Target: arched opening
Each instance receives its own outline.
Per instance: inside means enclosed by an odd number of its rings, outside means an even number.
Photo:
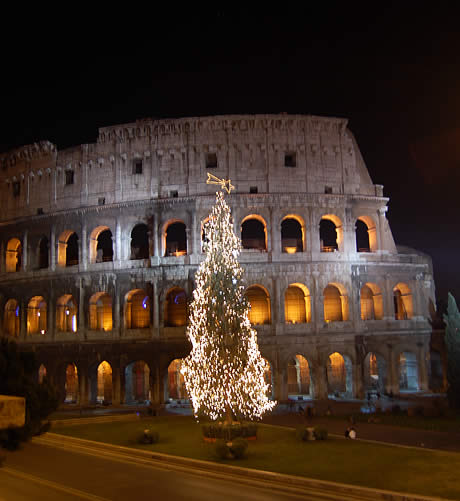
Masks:
[[[409,392],[418,391],[419,387],[418,382],[418,369],[417,358],[415,354],[411,352],[402,352],[399,357],[399,383],[400,391],[407,391]]]
[[[7,245],[6,254],[6,272],[17,272],[21,270],[22,262],[22,246],[20,240],[16,238],[13,238],[8,241]]]
[[[384,358],[375,353],[369,352],[364,359],[364,388],[365,392],[377,392],[382,393],[385,391],[386,379],[386,363]]]
[[[366,283],[361,289],[360,296],[361,318],[363,321],[370,320],[381,320],[383,317],[383,301],[381,292],[379,287],[375,284],[370,283]]]
[[[39,250],[38,248],[39,253],[38,260],[38,268],[41,269],[45,269],[49,267],[49,242],[47,237],[43,236],[40,240],[39,245]]]
[[[180,359],[174,359],[168,367],[168,382],[167,387],[168,393],[167,398],[175,400],[187,399],[188,397],[185,385],[184,378],[180,371],[182,360]]]
[[[4,310],[3,330],[8,336],[18,337],[20,332],[20,309],[18,301],[14,299],[10,299],[6,302]]]
[[[327,367],[327,374],[328,394],[330,397],[341,398],[347,398],[352,397],[353,392],[352,389],[352,363],[350,357],[344,356],[337,352],[333,352],[328,358]]]
[[[144,404],[151,400],[150,379],[150,370],[148,364],[141,360],[130,363],[125,369],[125,403],[130,404],[136,403],[139,404]]]
[[[104,361],[99,364],[97,371],[97,394],[96,401],[102,404],[107,405],[112,403],[112,370],[111,365],[106,361]]]
[[[182,256],[187,254],[187,246],[186,227],[183,222],[175,222],[170,224],[169,224],[165,230],[165,256]]]
[[[89,301],[89,326],[90,330],[108,331],[112,331],[112,300],[110,295],[104,292],[100,292],[92,295]]]
[[[361,216],[357,219],[355,228],[356,240],[356,248],[357,252],[375,252],[378,250],[377,239],[377,233],[376,226],[372,218],[368,216]]]
[[[77,308],[76,303],[72,295],[68,294],[62,296],[57,300],[56,315],[56,328],[58,331],[69,332],[77,332]]]
[[[141,223],[134,227],[131,233],[131,255],[130,259],[134,260],[145,259],[149,259],[149,243],[148,228],[146,224]]]
[[[340,322],[348,320],[348,298],[343,288],[335,284],[329,284],[324,290],[324,318],[326,323],[333,322]]]
[[[207,235],[206,234],[207,229],[207,225],[209,221],[209,217],[206,217],[201,223],[201,252],[206,252],[206,246],[209,241],[209,239]]]
[[[334,252],[340,250],[343,238],[343,231],[340,219],[334,215],[324,215],[321,220],[319,225],[320,247],[321,252]]]
[[[311,322],[311,300],[308,288],[301,284],[292,284],[285,290],[285,322],[289,324],[306,323]]]
[[[38,370],[38,380],[39,384],[42,384],[47,375],[47,371],[45,366],[42,364],[41,364]]]
[[[444,376],[442,358],[441,354],[435,350],[430,350],[430,388],[434,391],[441,391],[444,387]]]
[[[399,283],[393,288],[394,296],[394,302],[395,320],[402,320],[411,319],[413,315],[413,309],[412,294],[410,289],[407,284],[403,283]]]
[[[99,226],[92,231],[90,237],[90,248],[89,257],[91,263],[97,263],[113,261],[113,248],[112,233],[107,226]]]
[[[250,304],[249,319],[252,325],[257,325],[270,324],[271,320],[270,315],[270,299],[268,291],[260,286],[255,285],[249,287],[246,291],[245,295]]]
[[[297,219],[293,217],[288,216],[284,218],[281,224],[281,240],[282,252],[286,253],[291,254],[304,251],[304,230],[302,225]]]
[[[301,396],[308,397],[312,397],[311,384],[312,384],[309,365],[307,359],[301,355],[296,354],[295,357],[288,362],[288,395],[297,397]]]
[[[128,293],[125,298],[125,328],[130,329],[137,329],[148,328],[150,325],[150,299],[144,290],[136,289]]]
[[[252,215],[246,217],[243,221],[241,227],[241,231],[242,249],[249,250],[266,251],[267,247],[266,226],[264,220],[259,216]]]
[[[266,359],[264,357],[264,359],[266,366],[264,373],[264,381],[268,386],[267,391],[267,395],[270,399],[274,397],[274,386],[272,370],[272,366],[270,362]]]
[[[76,233],[72,233],[67,240],[66,253],[66,257],[65,266],[74,266],[79,264],[79,256],[78,241],[78,237]]]
[[[67,365],[66,370],[65,393],[65,403],[77,403],[78,399],[79,384],[76,364],[72,363]]]
[[[28,304],[27,311],[27,334],[34,334],[38,333],[45,334],[47,330],[47,306],[46,302],[42,296],[35,296],[31,298]]]
[[[165,299],[164,322],[165,327],[177,327],[186,325],[187,319],[187,299],[185,291],[181,288],[175,287],[168,292]]]

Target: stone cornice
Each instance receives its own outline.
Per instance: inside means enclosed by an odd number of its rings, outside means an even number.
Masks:
[[[0,154],[0,168],[14,167],[18,161],[28,161],[45,156],[52,156],[57,150],[55,145],[48,141],[39,141],[41,142],[34,143],[30,145],[26,145],[2,154]]]

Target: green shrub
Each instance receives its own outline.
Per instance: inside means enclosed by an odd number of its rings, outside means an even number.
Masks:
[[[229,448],[231,453],[235,459],[239,459],[244,457],[246,455],[246,451],[248,447],[248,441],[243,438],[236,438],[232,443],[230,447]]]
[[[315,427],[314,431],[314,435],[316,440],[327,440],[328,436],[328,432],[327,429],[318,427]]]
[[[143,444],[153,444],[158,442],[159,440],[159,434],[157,431],[153,430],[146,429],[139,435],[138,439],[138,443]]]
[[[296,439],[299,441],[307,441],[308,435],[308,433],[305,427],[301,426],[302,427],[297,427],[296,432]]]
[[[255,436],[257,435],[257,425],[253,423],[248,423],[227,425],[220,423],[211,423],[201,425],[202,432],[204,437],[209,438],[223,439],[227,441],[232,441],[239,437],[245,438]]]
[[[217,439],[214,445],[214,451],[216,456],[220,459],[224,459],[228,458],[230,454],[230,450],[226,442],[222,439]]]

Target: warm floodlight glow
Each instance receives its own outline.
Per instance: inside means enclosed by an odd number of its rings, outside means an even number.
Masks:
[[[293,254],[297,252],[297,247],[293,247],[289,246],[284,248],[286,253],[291,254]]]

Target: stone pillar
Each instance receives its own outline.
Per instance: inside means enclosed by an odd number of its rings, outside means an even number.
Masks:
[[[115,234],[115,250],[114,248],[115,253],[114,260],[120,261],[123,259],[122,252],[122,243],[121,226],[120,221],[117,217],[116,223]]]
[[[272,283],[273,297],[271,303],[273,305],[272,312],[273,310],[272,325],[281,325],[285,323],[284,316],[285,318],[284,311],[284,302],[281,296],[281,285],[279,279],[272,279]]]
[[[48,331],[46,336],[51,338],[54,342],[56,335],[56,300],[53,286],[51,287],[50,292],[48,299],[47,310],[47,327]]]
[[[399,394],[399,360],[397,357],[394,347],[391,347],[390,352],[388,368],[387,386],[386,391],[395,394]]]
[[[50,267],[51,271],[55,271],[56,267],[56,236],[54,223],[51,227],[50,242]]]
[[[26,338],[27,332],[26,332],[27,310],[27,304],[25,300],[21,300],[19,304],[20,304],[20,326],[19,339],[23,342]]]
[[[324,400],[328,398],[327,383],[327,379],[326,366],[320,362],[312,367],[312,376],[314,380],[314,398],[317,400]]]
[[[159,328],[160,314],[159,307],[160,309],[159,302],[159,293],[157,281],[153,279],[152,283],[153,305],[153,328],[155,337],[159,337]]]
[[[318,333],[324,322],[324,311],[322,307],[323,295],[320,289],[319,278],[319,271],[312,271],[313,285],[312,311],[312,321],[315,326],[315,331]]]
[[[386,217],[385,215],[388,209],[386,206],[379,209],[378,210],[378,230],[379,230],[378,234],[379,238],[378,247],[379,250],[387,250],[386,248],[385,235],[385,229]]]
[[[362,361],[357,353],[356,362],[353,367],[353,398],[364,399],[364,387],[363,383],[364,379],[364,374],[363,359]]]
[[[82,227],[81,249],[81,261],[82,269],[86,271],[88,264],[88,245],[87,232],[86,221],[84,221]]]
[[[83,279],[81,278],[78,283],[79,291],[78,322],[77,331],[84,331],[86,326],[85,325],[85,299],[84,288],[85,284]]]
[[[5,273],[5,264],[6,258],[5,247],[5,243],[2,241],[0,244],[0,271],[1,273]]]
[[[78,368],[78,372],[79,394],[79,402],[80,406],[89,406],[89,386],[88,369],[86,365],[82,365],[80,364]]]
[[[152,236],[153,242],[153,253],[155,257],[159,257],[159,244],[158,223],[159,225],[158,217],[155,213],[153,219],[153,232]]]
[[[121,299],[118,292],[118,288],[115,288],[114,295],[114,301],[113,322],[113,331],[117,332],[119,336],[120,334],[120,301]]]
[[[383,294],[384,320],[395,320],[394,303],[394,295],[390,277],[387,275],[385,278],[385,288]]]
[[[197,223],[196,208],[194,209],[192,213],[192,224],[191,233],[192,247],[191,252],[194,256],[195,255],[199,254],[198,244],[201,240],[201,228],[197,228]]]
[[[427,348],[423,345],[418,347],[417,351],[418,371],[418,380],[419,390],[423,391],[427,391],[429,389],[428,372],[427,362],[426,358],[427,352]]]
[[[22,252],[22,257],[21,270],[24,271],[28,271],[29,267],[28,258],[28,230],[25,230],[23,235],[23,239],[22,246],[23,247]]]
[[[190,229],[192,228],[186,228],[186,241],[187,251],[187,255],[191,254],[193,251],[193,231]]]
[[[287,373],[287,367],[283,367],[277,366],[273,374],[274,388],[275,399],[279,402],[286,402],[288,399]]]
[[[121,398],[121,391],[120,393],[121,387],[121,378],[120,374],[121,372],[119,362],[118,362],[112,366],[112,405],[119,405],[122,403]]]
[[[282,252],[281,243],[281,226],[277,224],[278,214],[275,209],[271,209],[271,216],[270,220],[271,232],[271,249],[267,249],[275,256],[279,256]]]

